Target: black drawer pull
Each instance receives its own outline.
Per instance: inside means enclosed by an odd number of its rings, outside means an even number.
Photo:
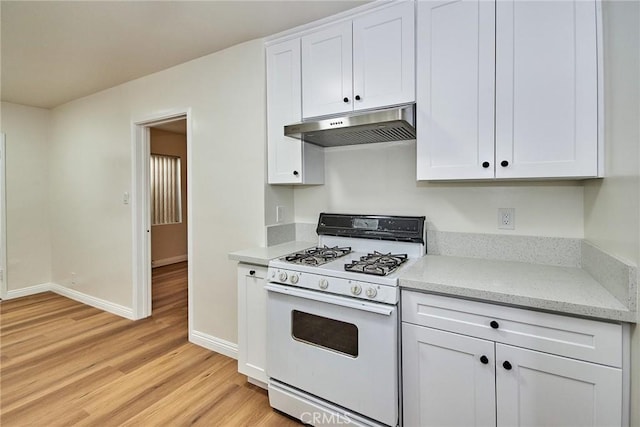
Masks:
[[[489,361],[487,357],[488,356],[482,355],[480,358],[481,363],[486,364],[488,364]]]
[[[499,327],[499,323],[498,322],[494,320],[495,321],[491,321],[490,324],[491,328],[496,329],[500,328]]]
[[[509,370],[513,369],[512,368],[512,366],[510,362],[509,361],[505,361],[503,364],[504,369]]]
[[[250,269],[249,274],[253,276],[253,274],[254,276],[256,272],[255,270],[251,270]]]

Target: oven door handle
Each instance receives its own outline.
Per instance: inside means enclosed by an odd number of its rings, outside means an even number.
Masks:
[[[396,310],[396,306],[391,306],[379,303],[374,303],[337,296],[285,286],[267,283],[263,287],[268,291],[297,297],[336,305],[354,309],[367,311],[372,313],[390,316]]]

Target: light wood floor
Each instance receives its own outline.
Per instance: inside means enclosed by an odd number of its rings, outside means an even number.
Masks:
[[[47,293],[0,302],[0,355],[0,426],[173,426],[192,425],[217,426],[299,426],[299,423],[272,410],[265,391],[246,382],[246,377],[237,374],[237,361],[187,342],[187,284],[186,263],[153,269],[153,315],[149,318],[133,322],[52,293]]]

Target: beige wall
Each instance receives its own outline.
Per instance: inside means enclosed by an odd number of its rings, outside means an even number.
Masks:
[[[57,107],[52,112],[51,165],[51,209],[53,260],[53,281],[70,288],[70,271],[76,272],[78,280],[74,288],[88,295],[132,308],[132,206],[123,204],[123,193],[132,191],[132,121],[144,120],[177,109],[191,108],[190,194],[192,198],[190,219],[193,235],[189,257],[192,270],[193,327],[195,331],[231,342],[237,342],[236,263],[228,260],[228,252],[264,244],[265,108],[264,54],[262,40],[255,40]]]
[[[7,262],[8,296],[11,297],[12,291],[51,282],[51,244],[49,222],[49,201],[48,192],[49,170],[49,151],[48,138],[50,126],[50,114],[48,110],[2,102],[0,129],[6,134],[6,168]]]
[[[397,142],[330,148],[325,151],[325,168],[326,184],[322,186],[296,187],[294,191],[296,220],[300,222],[316,222],[320,211],[351,213],[425,215],[431,228],[447,231],[550,236],[583,238],[583,189],[581,184],[573,181],[560,182],[458,183],[438,183],[416,182],[416,171],[415,142]],[[500,207],[515,208],[515,231],[497,230],[497,211]]]
[[[152,265],[158,261],[168,260],[187,256],[187,170],[188,166],[187,161],[187,140],[185,135],[152,128],[150,135],[150,150],[152,154],[161,154],[175,156],[180,158],[181,170],[182,222],[177,224],[169,224],[154,226],[151,227],[151,253]]]
[[[597,181],[591,181],[585,185],[585,237],[601,248],[636,265],[640,265],[640,3],[636,1],[605,1],[603,5],[604,27],[604,64],[605,86],[606,179]],[[632,388],[631,426],[640,426],[640,329],[636,326],[632,332],[631,360]]]

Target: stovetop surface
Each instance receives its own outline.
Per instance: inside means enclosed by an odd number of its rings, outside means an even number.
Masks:
[[[324,246],[318,246],[289,254],[281,258],[281,260],[289,263],[313,266],[320,266],[322,265],[340,258],[352,252],[352,248],[348,246]]]
[[[285,261],[285,257],[270,261],[269,267],[298,272],[309,273],[329,277],[336,277],[361,282],[365,282],[391,286],[397,286],[398,278],[403,269],[414,263],[416,259],[410,257],[394,271],[384,276],[381,276],[345,270],[345,265],[360,261],[361,258],[367,256],[370,252],[358,252],[354,251],[346,255],[321,265],[315,265],[295,264]]]
[[[386,276],[392,273],[402,266],[408,259],[407,254],[382,253],[375,251],[373,253],[369,253],[358,260],[354,260],[349,264],[345,264],[345,270],[355,272],[380,276]]]

